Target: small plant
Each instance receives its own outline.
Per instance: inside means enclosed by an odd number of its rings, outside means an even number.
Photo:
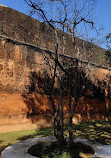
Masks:
[[[70,153],[68,152],[64,152],[61,154],[53,153],[53,158],[71,158]],[[49,158],[49,156],[45,155],[43,155],[42,158]]]

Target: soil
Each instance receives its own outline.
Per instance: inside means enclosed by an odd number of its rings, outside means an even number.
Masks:
[[[65,152],[69,154],[71,158],[82,158],[82,154],[83,155],[86,157],[93,155],[95,153],[94,149],[90,146],[82,143],[80,142],[72,143],[70,146],[68,142],[65,143],[61,145],[57,142],[49,143],[51,142],[39,142],[39,143],[35,145],[28,149],[28,153],[33,156],[42,158],[44,155],[48,157],[46,158],[52,158],[59,157],[61,155]]]

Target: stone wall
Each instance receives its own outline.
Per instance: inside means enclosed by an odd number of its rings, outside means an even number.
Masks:
[[[14,130],[28,129],[37,127],[50,126],[52,125],[52,115],[51,104],[48,96],[44,95],[40,92],[35,94],[34,91],[32,75],[35,71],[40,76],[44,77],[44,73],[49,72],[50,70],[45,59],[48,55],[47,51],[43,51],[42,48],[44,48],[52,52],[54,51],[55,37],[53,30],[51,30],[49,26],[40,22],[35,19],[31,18],[8,7],[0,6],[0,66],[0,126],[0,132],[9,131],[10,127]],[[105,50],[99,47],[77,38],[77,47],[79,58],[94,63],[102,65],[107,65],[104,59],[98,59],[97,56],[105,51]],[[100,109],[99,104],[94,103],[94,101],[85,103],[82,110],[78,109],[80,108],[78,105],[77,115],[74,121],[77,120],[88,119],[90,120],[102,118],[103,119],[109,119],[109,116],[104,114],[106,109],[106,104],[104,100],[103,101]],[[65,56],[60,55],[63,51],[62,31],[58,30],[59,46],[59,59],[61,60],[65,59],[65,61],[70,62],[74,59],[71,58],[76,56],[71,40],[71,36],[65,33],[66,46],[65,47]],[[96,68],[92,66],[91,72],[91,76],[93,83],[94,81],[93,76],[102,81],[110,71],[106,69]],[[85,69],[90,66],[86,63],[82,64]],[[107,106],[107,110],[110,110],[110,100]],[[64,109],[67,113],[67,104],[65,104]],[[55,98],[56,103],[58,103],[58,97]],[[30,90],[32,92],[29,94]],[[94,109],[96,105],[96,110]],[[91,115],[92,109],[93,113]],[[53,64],[53,61],[50,62]],[[81,114],[78,112],[81,111]],[[102,110],[104,113],[102,114]]]
[[[17,39],[24,42],[29,43],[46,48],[49,50],[55,50],[54,46],[55,44],[56,39],[55,38],[55,34],[53,30],[47,25],[37,20],[19,12],[7,7],[1,6],[0,7],[0,33],[1,35],[5,35],[12,38]],[[91,62],[101,64],[106,64],[104,59],[97,59],[98,55],[102,54],[105,50],[97,46],[76,37],[77,49],[79,56],[80,59],[84,59]],[[74,52],[74,48],[72,42],[71,41],[72,37],[69,34],[65,33],[64,35],[65,45],[65,49],[64,53],[69,56],[74,57],[76,56],[76,52]],[[59,30],[58,31],[59,51],[62,55],[63,49],[63,32]]]
[[[31,71],[36,71],[36,69],[40,70],[43,66],[44,65],[44,61],[41,54],[25,47],[17,45],[7,42],[4,41],[0,42],[1,52],[0,69],[0,90],[7,92],[17,92],[15,91],[21,92],[25,92],[29,86],[30,82],[29,76]],[[34,63],[37,63],[38,65],[37,67]],[[36,62],[35,61],[36,59]]]
[[[7,39],[0,38],[0,77],[0,84],[1,90],[12,91],[25,91],[26,89],[29,85],[29,77],[30,71],[36,71],[36,69],[40,69],[39,70],[44,68],[44,57],[41,52],[44,52],[40,50],[35,50],[28,46],[13,43],[13,41],[5,40]],[[28,43],[35,46],[45,48],[48,50],[54,51],[54,47],[56,39],[55,40],[55,35],[52,29],[47,25],[23,14],[10,8],[4,6],[0,6],[0,35],[5,37],[12,38],[15,40],[21,41],[25,43]],[[103,58],[96,58],[101,54],[106,50],[80,39],[76,38],[77,46],[77,51],[79,52],[74,52],[74,50],[73,45],[71,41],[71,37],[69,34],[65,33],[65,52],[64,50],[65,55],[72,58],[72,57],[76,57],[76,53],[78,53],[80,59],[97,64],[101,65],[108,66],[106,62]],[[63,51],[63,41],[62,37],[63,35],[62,31],[58,30],[59,49],[58,51],[61,55]],[[38,66],[35,65],[38,64]],[[87,62],[86,65],[87,67]]]

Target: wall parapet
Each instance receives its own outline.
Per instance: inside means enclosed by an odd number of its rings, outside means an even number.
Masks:
[[[1,14],[0,21],[0,34],[20,41],[24,41],[24,43],[29,43],[33,45],[39,46],[43,48],[45,48],[45,47],[49,50],[50,50],[54,51],[55,41],[56,41],[54,32],[50,27],[50,26],[35,19],[8,7],[6,7],[0,6],[0,16]],[[76,37],[77,51],[78,49],[80,59],[82,59],[94,63],[106,66],[108,66],[108,65],[105,60],[106,59],[98,59],[97,57],[106,51],[105,49],[98,47],[100,46],[94,45],[95,44],[83,40]],[[64,54],[71,57],[76,57],[76,53],[73,46],[72,41],[71,35],[64,33],[64,37],[65,43],[66,45],[64,50]],[[58,49],[61,54],[63,54],[63,38],[63,33],[61,30],[57,30],[59,45]]]

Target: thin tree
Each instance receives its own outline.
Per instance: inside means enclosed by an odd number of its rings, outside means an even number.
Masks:
[[[54,113],[54,134],[60,143],[64,143],[64,122],[63,103],[62,105],[63,99],[63,94],[65,87],[64,83],[66,78],[69,100],[69,129],[68,127],[69,133],[69,143],[73,142],[73,138],[74,138],[72,130],[72,119],[74,115],[77,105],[79,99],[85,88],[86,82],[82,82],[82,85],[79,86],[79,82],[81,78],[83,78],[84,77],[80,75],[81,73],[78,63],[79,57],[77,43],[76,41],[78,36],[79,37],[86,39],[88,38],[88,34],[90,29],[96,30],[94,24],[94,23],[91,19],[93,13],[93,9],[95,2],[95,0],[45,0],[24,0],[31,9],[30,14],[31,12],[31,15],[37,14],[37,19],[42,21],[44,23],[48,24],[53,31],[55,36],[56,41],[55,44],[55,51],[54,55],[50,55],[49,59],[53,60],[53,65],[49,64],[48,60],[48,64],[50,68],[52,76],[52,79],[50,93],[48,93],[52,106]],[[74,49],[74,57],[77,57],[73,60],[74,65],[68,64],[64,66],[63,62],[64,61],[59,59],[58,54],[58,45],[59,47],[58,32],[59,34],[58,28],[62,30],[63,38],[63,55],[65,52],[65,35],[67,32],[71,36]],[[56,79],[58,81],[59,85],[59,95],[60,99],[57,107],[57,109],[53,99]],[[72,105],[72,98],[74,98],[74,102]],[[60,114],[60,119],[58,119],[58,114]],[[45,61],[48,57],[45,56]],[[74,88],[73,93],[72,91],[72,87]],[[59,68],[59,72],[58,74],[58,70]],[[78,91],[79,88],[79,93]]]

